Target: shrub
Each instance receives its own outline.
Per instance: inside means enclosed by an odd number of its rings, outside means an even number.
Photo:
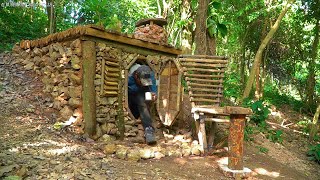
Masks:
[[[316,144],[318,145],[311,146],[309,147],[309,151],[307,152],[307,156],[308,155],[310,160],[318,162],[320,165],[320,144]]]

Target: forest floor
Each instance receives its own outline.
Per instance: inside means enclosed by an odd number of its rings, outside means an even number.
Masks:
[[[69,132],[55,130],[53,126],[56,116],[53,111],[44,107],[42,102],[47,97],[43,97],[41,81],[29,71],[25,71],[17,64],[0,56],[0,174],[0,179],[17,179],[21,178],[27,179],[146,179],[233,179],[225,176],[218,168],[217,160],[223,158],[226,154],[219,154],[202,157],[198,156],[180,157],[168,157],[157,159],[141,160],[137,162],[122,160],[104,154],[97,142],[85,140],[80,136]],[[270,142],[262,133],[255,135],[254,140],[245,144],[245,150],[244,165],[253,171],[252,175],[247,179],[319,179],[320,173],[320,165],[314,162],[309,161],[306,155],[308,145],[306,136],[291,128],[304,116],[292,111],[287,107],[283,107],[278,113],[281,117],[271,119],[274,126],[284,131],[282,144]],[[292,123],[289,127],[282,124],[286,120],[285,124]],[[268,151],[261,151],[262,147]]]

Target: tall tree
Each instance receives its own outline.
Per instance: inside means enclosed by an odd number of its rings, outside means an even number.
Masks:
[[[46,0],[46,5],[47,11],[48,21],[50,23],[48,23],[50,35],[51,34],[56,32],[56,17],[55,13],[54,0]]]
[[[289,0],[284,6],[276,21],[266,36],[261,43],[258,50],[257,51],[255,56],[253,65],[251,68],[250,73],[247,84],[242,97],[241,101],[249,96],[254,80],[257,70],[257,68],[259,68],[262,57],[264,50],[278,29],[280,25],[280,23],[282,19],[287,12],[288,10],[291,6],[294,0]]]
[[[196,21],[195,40],[196,47],[195,52],[195,54],[199,54],[214,55],[216,54],[216,48],[215,37],[210,37],[207,30],[207,21],[208,7],[210,0],[199,0],[198,8],[196,17]]]

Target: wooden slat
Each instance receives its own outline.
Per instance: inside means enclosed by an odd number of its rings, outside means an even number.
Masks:
[[[218,80],[205,79],[197,78],[192,78],[186,77],[186,80],[189,81],[203,82],[210,83],[221,83],[224,81],[222,79]]]
[[[216,68],[223,68],[227,67],[225,63],[224,64],[220,63],[215,64],[209,63],[184,63],[181,65],[188,67],[186,66],[193,67],[201,67]]]
[[[191,77],[201,77],[205,78],[203,77],[214,78],[222,78],[225,76],[223,74],[219,75],[215,75],[201,74],[191,74],[187,72],[186,73],[185,71],[184,76]]]
[[[204,63],[215,64],[219,63],[223,64],[227,64],[228,62],[227,60],[217,59],[197,59],[189,58],[191,59],[184,58],[180,58],[179,61],[181,61],[182,64],[186,62],[191,62],[200,63]]]
[[[103,58],[107,60],[106,61],[118,63],[120,61],[118,59],[104,56]]]
[[[118,83],[116,82],[104,81],[105,83],[104,84],[111,86],[118,86]]]
[[[105,78],[105,83],[108,82],[117,82],[120,80],[117,78],[108,77],[107,74]]]
[[[105,85],[104,90],[108,91],[109,90],[118,90],[118,86],[106,86]]]
[[[220,70],[210,69],[196,68],[183,68],[183,71],[197,71],[206,72],[219,73],[223,73],[226,71],[224,70]]]
[[[109,67],[108,66],[104,69],[107,71],[114,72],[120,72],[120,69],[119,68],[115,68]]]
[[[215,89],[210,89],[198,88],[188,87],[188,90],[191,91],[196,91],[211,92],[221,92],[219,90]]]
[[[105,71],[105,75],[109,77],[118,77],[116,78],[120,77],[120,74],[118,73],[113,73]]]
[[[230,123],[230,120],[229,119],[215,118],[204,118],[204,121],[208,121],[220,123]]]
[[[217,85],[207,84],[203,84],[195,83],[187,82],[188,87],[201,87],[216,88],[223,88],[223,85]]]
[[[224,56],[217,56],[203,55],[189,55],[183,54],[185,55],[180,55],[177,57],[184,58],[199,58],[214,59],[222,59],[226,60],[228,58]]]
[[[106,60],[102,59],[101,74],[101,78],[102,82],[104,82],[104,79],[105,75],[104,77],[105,73],[104,74],[105,70],[105,61]],[[100,95],[103,95],[104,91],[103,92],[104,87],[104,83],[102,83],[101,84],[101,88]]]
[[[191,96],[190,101],[197,102],[207,102],[218,103],[221,101],[217,100],[202,98],[192,98]]]
[[[223,97],[221,94],[192,94],[189,96],[194,97],[213,97],[211,98]]]
[[[116,91],[105,91],[105,94],[108,95],[118,95],[118,92]]]
[[[115,62],[105,61],[105,64],[109,66],[119,67],[119,63],[117,62]],[[105,60],[105,58],[102,59]]]

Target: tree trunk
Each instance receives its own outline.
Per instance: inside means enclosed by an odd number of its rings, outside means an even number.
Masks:
[[[207,50],[207,45],[206,41],[207,35],[206,21],[207,17],[208,1],[209,0],[199,0],[198,3],[199,3],[196,18],[196,24],[195,37],[195,41],[196,45],[195,54],[206,54]]]
[[[250,71],[249,80],[248,78],[247,84],[242,97],[241,102],[246,98],[249,96],[254,80],[255,75],[257,70],[258,67],[259,69],[260,60],[261,62],[263,52],[265,48],[268,44],[278,29],[280,25],[280,23],[282,19],[288,10],[292,3],[292,0],[291,0],[284,6],[280,14],[275,23],[271,28],[267,35],[264,39],[260,45],[258,50],[255,56],[254,62],[252,67]]]
[[[50,34],[51,34],[56,32],[56,20],[55,11],[54,4],[54,0],[46,0],[47,13],[49,30]]]
[[[318,47],[319,43],[319,28],[320,30],[319,18],[316,23],[315,30],[315,36],[314,41],[312,46],[311,59],[308,66],[309,71],[306,91],[307,89],[306,96],[307,103],[311,108],[314,104],[314,98],[315,90],[314,92],[315,86],[315,63],[317,56]]]
[[[262,59],[258,61],[260,61],[260,64],[259,62],[258,67],[256,73],[256,86],[255,97],[258,101],[261,97],[261,92],[263,91],[261,83],[261,60],[262,62],[264,57],[261,56]],[[265,38],[267,26],[268,21],[267,23],[267,18],[265,18],[263,25],[261,36],[261,41],[262,43],[264,36]]]
[[[216,41],[215,37],[211,38],[207,31],[206,22],[208,10],[208,7],[210,0],[199,0],[199,2],[196,19],[195,41],[196,46],[195,53],[196,54],[211,55],[215,55],[216,53]]]
[[[316,134],[317,134],[318,130],[318,123],[320,111],[320,104],[319,104],[315,114],[314,115],[313,120],[310,131],[309,140],[309,141],[313,141]]]

